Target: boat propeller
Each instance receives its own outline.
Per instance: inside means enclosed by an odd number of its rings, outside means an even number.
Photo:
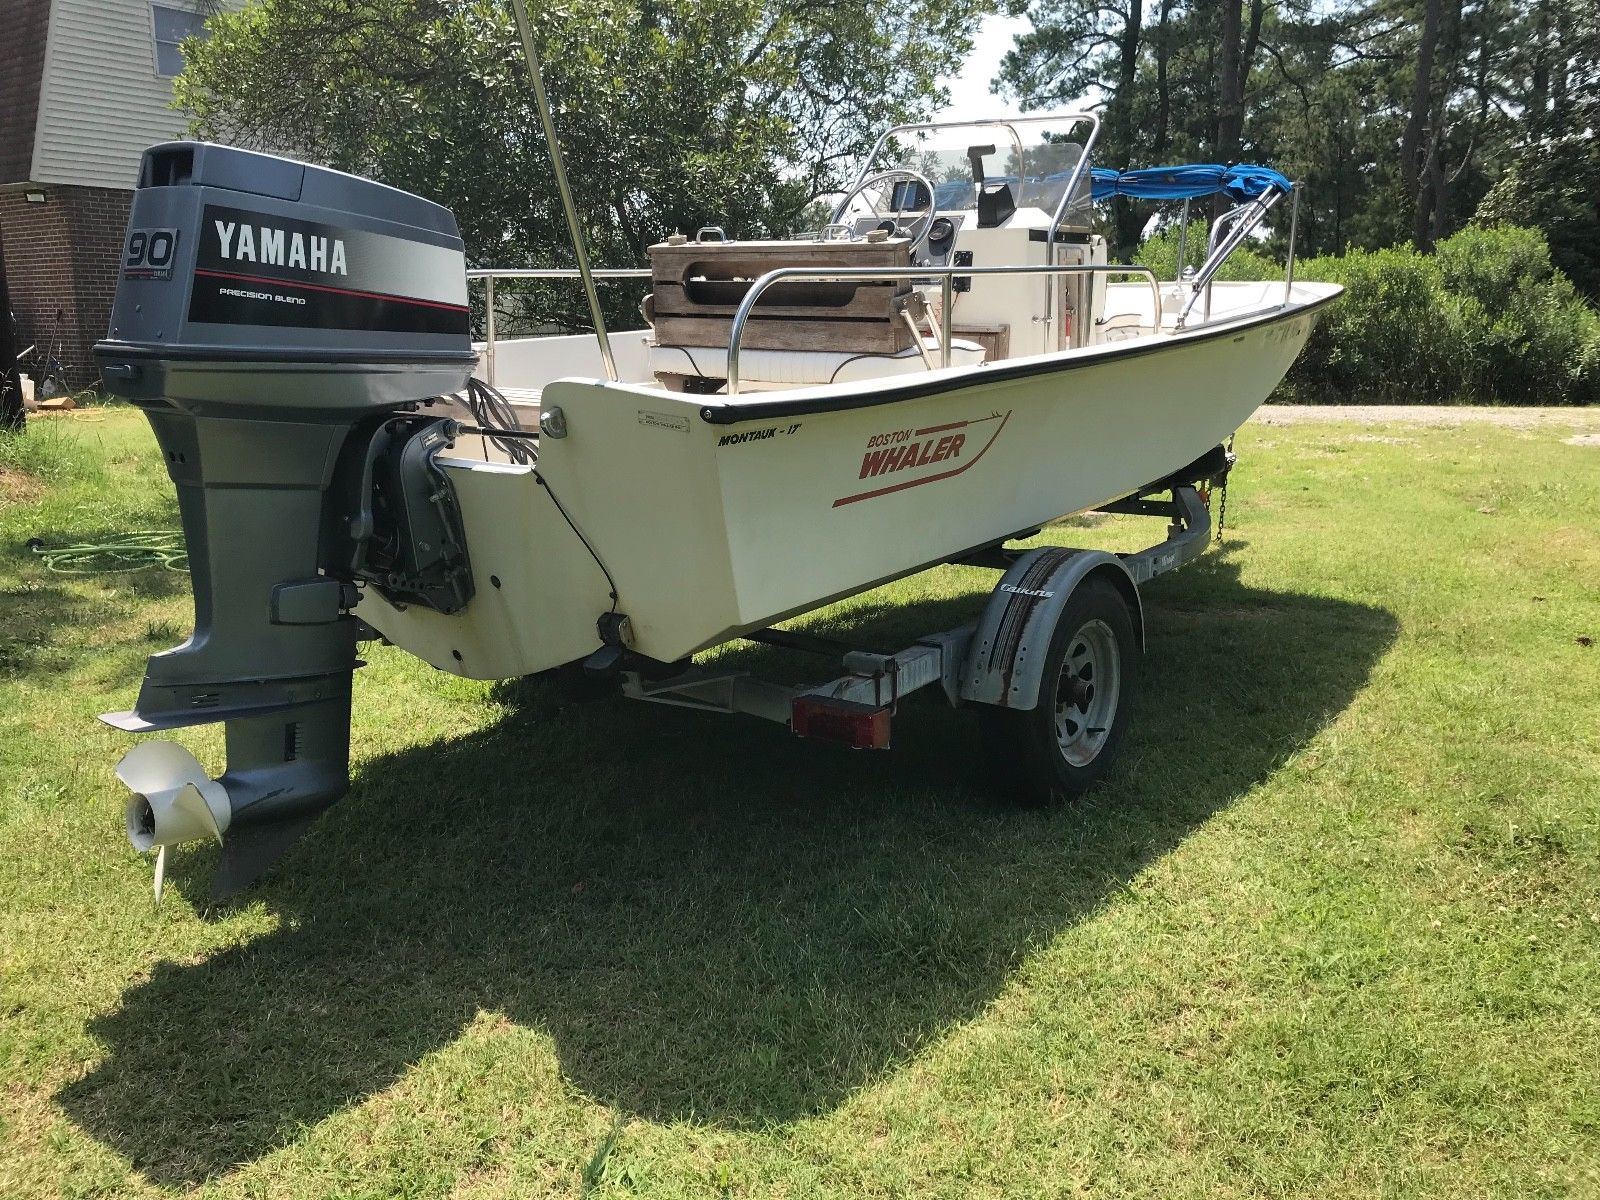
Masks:
[[[163,895],[167,847],[212,836],[220,843],[233,815],[225,785],[211,778],[195,757],[185,748],[172,742],[148,741],[135,746],[119,762],[115,775],[132,792],[126,807],[126,830],[131,845],[142,854],[155,850],[154,895],[158,905]]]

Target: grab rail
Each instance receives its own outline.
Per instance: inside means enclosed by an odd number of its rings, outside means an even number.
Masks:
[[[731,327],[727,360],[727,396],[737,395],[739,390],[739,359],[742,336],[749,317],[760,295],[774,284],[784,279],[803,278],[818,282],[878,281],[939,279],[941,284],[940,336],[941,366],[947,369],[950,364],[953,279],[973,276],[1042,274],[1051,276],[1079,274],[1136,275],[1146,277],[1151,290],[1154,328],[1160,332],[1162,312],[1159,283],[1153,270],[1144,266],[1120,264],[1044,264],[951,267],[839,268],[782,267],[767,272],[754,281],[735,313]]]
[[[1285,269],[1283,306],[1288,306],[1292,297],[1301,184],[1292,181],[1287,191],[1273,186],[1246,204],[1241,204],[1218,217],[1212,224],[1209,232],[1206,258],[1191,278],[1185,279],[1183,262],[1189,213],[1189,201],[1185,200],[1180,234],[1177,272],[1179,284],[1189,284],[1192,289],[1189,300],[1178,314],[1175,325],[1178,330],[1185,329],[1190,312],[1203,295],[1202,323],[1211,319],[1211,286],[1217,273],[1228,258],[1261,223],[1273,207],[1287,195],[1291,198],[1291,217]]]
[[[495,385],[495,344],[496,340],[495,283],[496,279],[584,279],[583,272],[575,268],[486,268],[467,270],[466,277],[468,281],[484,280],[486,309],[485,370],[488,384]],[[602,281],[650,277],[652,273],[649,268],[602,268],[589,271],[590,279]]]

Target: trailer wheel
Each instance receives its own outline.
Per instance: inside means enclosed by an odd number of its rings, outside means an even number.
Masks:
[[[979,711],[984,737],[993,759],[1023,802],[1039,805],[1081,794],[1096,785],[1111,767],[1125,728],[1137,661],[1133,622],[1126,599],[1110,581],[1092,575],[1080,584],[1066,602],[1051,638],[1038,704],[1030,711],[986,706]]]

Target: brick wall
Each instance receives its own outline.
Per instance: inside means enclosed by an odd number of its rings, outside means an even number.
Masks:
[[[25,182],[31,174],[38,104],[51,0],[4,0],[1,24],[4,29],[6,50],[0,56],[0,184]]]
[[[47,198],[44,204],[28,203],[21,192],[0,193],[0,226],[3,230],[9,290],[23,344],[59,345],[57,352],[72,387],[93,386],[99,378],[91,347],[106,334],[132,192],[110,189],[52,185],[44,188]]]

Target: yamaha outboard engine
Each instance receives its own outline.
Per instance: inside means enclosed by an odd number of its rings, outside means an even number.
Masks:
[[[151,656],[135,709],[101,718],[132,733],[225,721],[228,769],[213,781],[186,750],[169,743],[143,743],[117,769],[130,790],[127,833],[138,850],[158,849],[157,894],[168,844],[214,835],[224,844],[214,895],[225,896],[250,883],[347,789],[351,682],[359,623],[350,613],[363,581],[397,600],[453,611],[471,599],[471,577],[454,497],[432,457],[451,437],[451,423],[417,413],[422,402],[463,388],[476,360],[470,342],[463,247],[453,215],[441,206],[368,180],[289,160],[216,145],[178,141],[152,147],[142,159],[108,337],[95,348],[107,387],[146,411],[176,486],[194,590],[195,632],[181,647]]]

